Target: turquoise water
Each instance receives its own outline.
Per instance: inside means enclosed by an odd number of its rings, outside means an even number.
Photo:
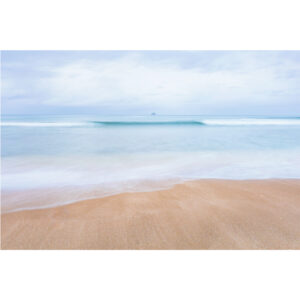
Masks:
[[[28,207],[32,208],[56,205],[91,197],[130,191],[148,190],[166,187],[170,184],[192,179],[205,178],[246,179],[275,178],[300,178],[300,119],[283,117],[272,118],[266,117],[174,116],[30,116],[10,116],[2,116],[2,189],[5,195],[19,195],[3,197],[3,205],[10,211],[16,204],[19,209]],[[43,203],[39,196],[35,202],[32,192],[46,190],[48,197]],[[26,199],[16,193],[21,192],[26,196],[26,191],[31,193],[32,202],[25,205]],[[64,188],[65,196],[58,199],[57,194],[48,192]]]

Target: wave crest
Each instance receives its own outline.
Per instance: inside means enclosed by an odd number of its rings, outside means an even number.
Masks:
[[[271,119],[265,118],[258,119],[251,118],[231,119],[227,119],[213,119],[191,120],[176,120],[158,121],[160,120],[152,121],[154,120],[146,121],[93,121],[71,122],[27,122],[20,122],[10,121],[1,123],[1,126],[29,127],[75,127],[104,126],[114,126],[118,127],[125,126],[181,126],[257,126],[280,125],[284,126],[289,125],[300,125],[300,118],[277,118]]]
[[[92,123],[96,125],[107,126],[164,126],[181,125],[179,126],[186,125],[192,125],[201,126],[206,125],[204,122],[200,121],[151,121],[103,121],[92,121]]]

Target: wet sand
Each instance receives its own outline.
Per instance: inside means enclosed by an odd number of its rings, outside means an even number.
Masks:
[[[8,213],[1,216],[2,249],[300,249],[300,180],[251,180],[245,181],[223,180],[198,180],[177,185],[168,190],[137,193],[126,193],[99,199],[88,200],[53,208]]]

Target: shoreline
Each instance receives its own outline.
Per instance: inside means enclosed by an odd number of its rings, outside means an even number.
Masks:
[[[86,201],[105,198],[130,193],[145,193],[157,191],[167,190],[172,188],[178,184],[181,184],[192,180],[178,180],[171,179],[162,181],[158,184],[154,181],[140,181],[140,187],[137,183],[134,190],[126,191],[113,191],[103,190],[103,186],[97,185],[93,185],[88,187],[84,186],[83,187],[73,186],[63,187],[20,190],[11,190],[2,192],[2,200],[5,196],[7,202],[15,197],[22,197],[24,201],[34,197],[34,205],[39,205],[35,207],[31,207],[26,204],[26,207],[17,207],[20,205],[14,204],[4,208],[4,212],[1,214],[7,214],[16,212],[36,210],[42,210],[52,208],[60,207]],[[59,201],[53,204],[53,198],[59,199]],[[45,205],[40,204],[42,202],[49,202]],[[66,194],[68,194],[68,200],[65,199]],[[35,201],[39,197],[39,201]],[[70,200],[72,196],[74,198]]]
[[[289,178],[262,178],[252,179],[218,178],[183,179],[181,180],[164,180],[157,186],[150,181],[150,185],[143,187],[137,187],[135,191],[113,192],[101,192],[102,195],[92,196],[93,192],[99,190],[99,185],[93,185],[93,188],[87,189],[84,187],[79,188],[75,186],[64,188],[50,188],[30,190],[20,190],[2,191],[1,196],[1,200],[5,197],[10,197],[12,198],[16,196],[27,194],[23,199],[28,199],[32,196],[41,195],[40,197],[43,201],[48,199],[49,197],[44,195],[50,192],[53,193],[50,198],[54,198],[53,196],[61,197],[61,199],[64,199],[65,195],[60,195],[67,193],[79,194],[83,190],[88,190],[89,197],[81,197],[75,200],[75,199],[60,203],[54,203],[43,206],[35,207],[27,207],[3,209],[3,202],[2,205],[0,215],[2,215],[19,212],[26,211],[41,210],[57,208],[82,202],[83,201],[87,201],[106,198],[125,194],[148,193],[169,190],[176,186],[191,182],[205,181],[224,182],[243,182],[278,181],[300,181],[300,178]]]
[[[300,179],[225,180],[221,179],[201,179],[192,181],[186,181],[167,189],[145,192],[136,192],[119,194],[105,197],[80,201],[64,205],[48,208],[18,211],[1,214],[1,235],[2,249],[171,249],[300,249]]]

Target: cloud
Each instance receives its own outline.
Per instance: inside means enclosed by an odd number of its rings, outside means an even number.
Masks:
[[[159,58],[149,55],[145,52],[131,53],[108,59],[89,59],[87,54],[84,58],[77,59],[56,65],[44,66],[36,64],[37,71],[27,78],[13,74],[5,77],[4,92],[6,98],[22,97],[27,98],[35,98],[40,105],[62,107],[108,107],[117,109],[121,107],[126,107],[130,109],[146,107],[156,107],[164,110],[171,109],[193,108],[201,109],[209,107],[229,107],[276,105],[284,105],[288,102],[298,101],[300,93],[299,81],[300,61],[288,59],[277,52],[262,53],[246,52],[223,52],[212,57],[206,53],[201,56],[201,52],[195,53],[187,52],[179,57],[173,55],[169,57],[165,55]],[[194,59],[187,62],[183,59],[190,56]]]

